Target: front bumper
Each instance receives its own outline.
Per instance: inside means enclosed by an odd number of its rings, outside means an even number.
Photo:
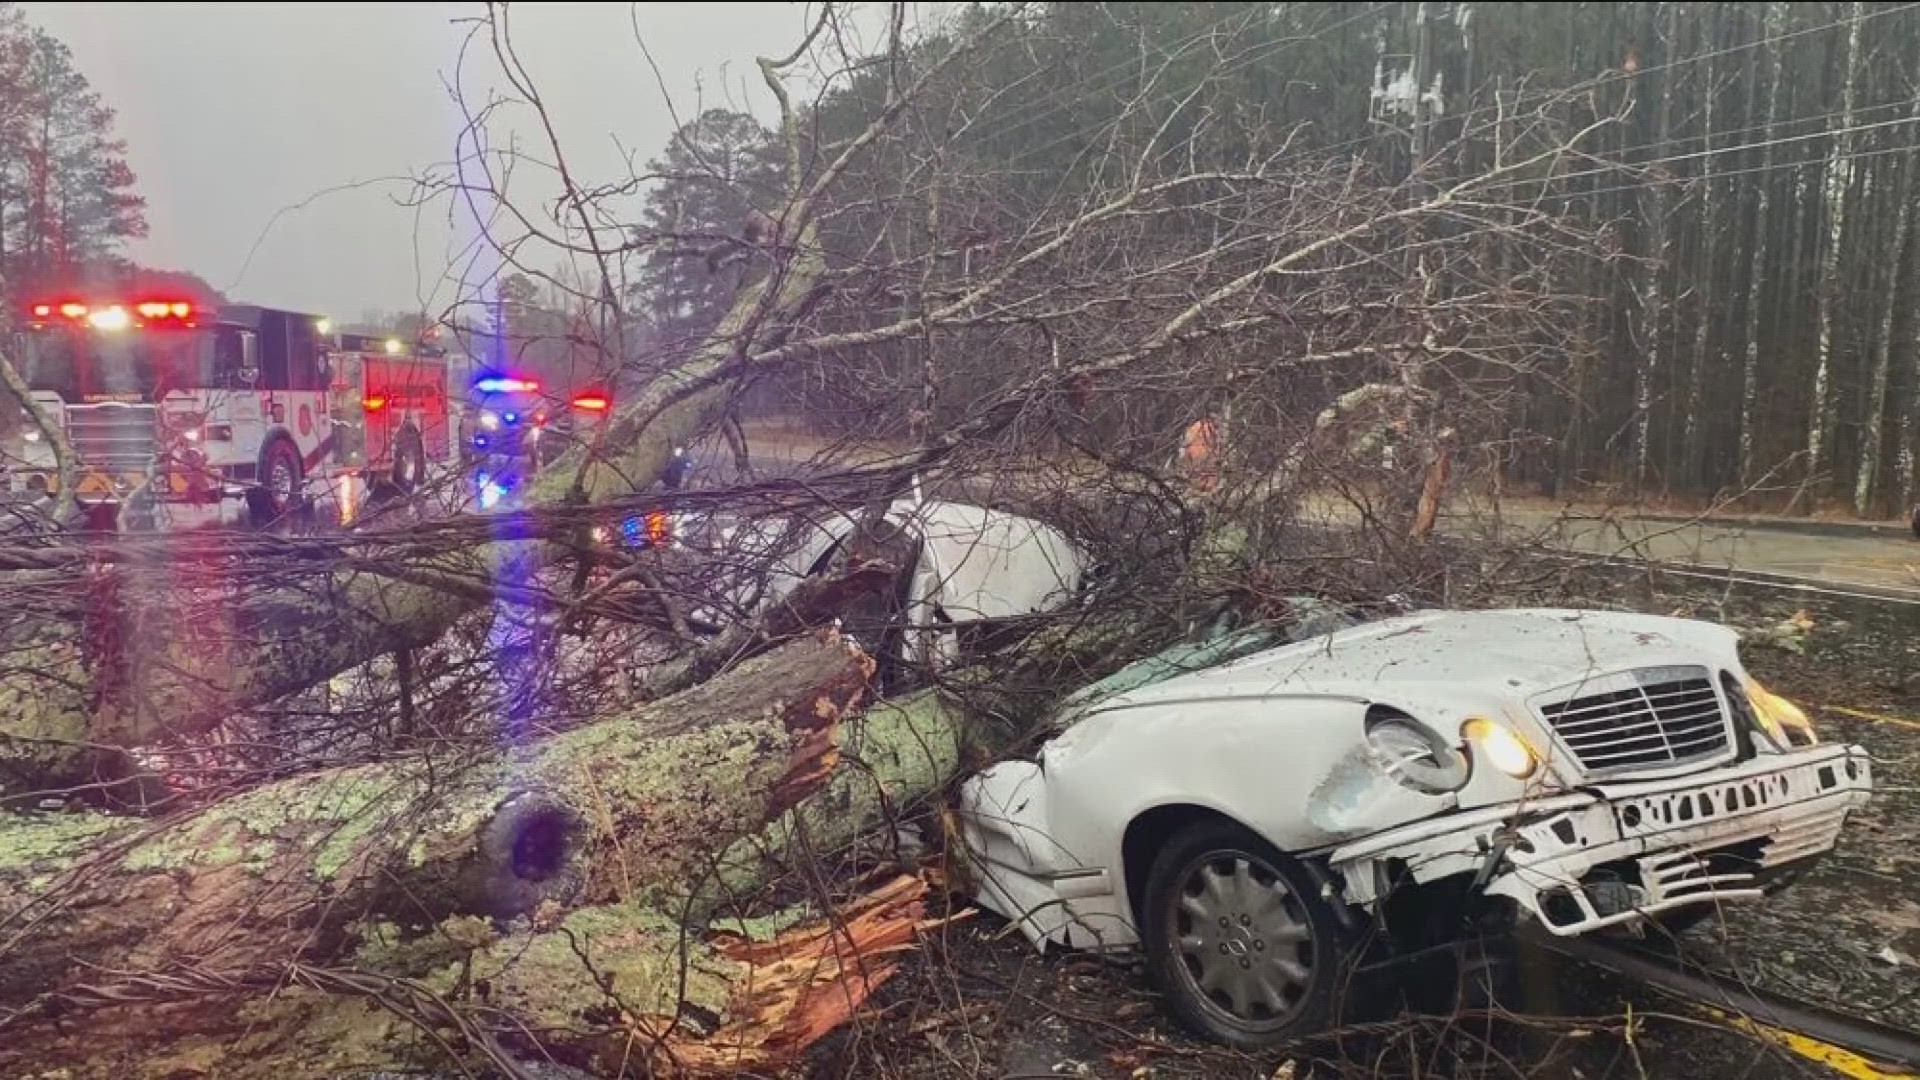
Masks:
[[[1835,845],[1847,815],[1867,802],[1871,789],[1871,758],[1860,746],[1830,745],[1773,755],[1687,777],[1651,782],[1597,785],[1572,794],[1454,814],[1394,829],[1336,849],[1328,861],[1345,879],[1349,901],[1372,904],[1409,875],[1416,883],[1472,873],[1485,896],[1508,898],[1555,935],[1575,935],[1610,926],[1637,923],[1670,911],[1761,897],[1763,877],[1781,867],[1823,854]]]

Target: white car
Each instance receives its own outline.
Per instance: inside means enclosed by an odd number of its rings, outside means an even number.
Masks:
[[[1763,688],[1743,669],[1732,630],[1695,621],[1586,610],[1426,612],[1360,625],[1208,666],[1157,661],[1071,699],[1035,761],[1006,761],[967,781],[960,796],[961,827],[980,903],[1014,921],[1036,946],[1141,947],[1177,1015],[1202,1034],[1242,1046],[1268,1045],[1326,1022],[1356,960],[1353,950],[1389,912],[1444,924],[1533,921],[1561,936],[1660,922],[1670,927],[1763,894],[1836,843],[1847,815],[1869,799],[1872,762],[1861,747],[1819,744],[1802,711]]]
[[[1076,594],[1087,572],[1087,557],[1067,536],[1049,525],[1019,515],[962,503],[909,498],[892,503],[884,516],[888,525],[907,530],[918,560],[879,626],[850,627],[850,632],[893,636],[886,659],[934,670],[948,666],[963,652],[963,637],[1000,624],[1061,608]],[[659,526],[672,542],[703,553],[724,567],[712,589],[720,603],[697,607],[691,621],[712,633],[781,599],[808,577],[825,572],[858,527],[853,515],[835,514],[817,518],[779,517],[748,519],[685,516]],[[638,516],[624,531],[643,537],[647,524]],[[861,642],[877,652],[883,642]]]

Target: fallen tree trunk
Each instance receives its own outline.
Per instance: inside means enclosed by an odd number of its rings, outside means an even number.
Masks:
[[[630,713],[521,747],[460,762],[411,760],[324,771],[257,788],[175,822],[137,823],[104,814],[12,815],[0,824],[0,1008],[73,988],[105,971],[155,971],[186,963],[203,972],[245,971],[303,956],[334,956],[349,921],[378,917],[416,926],[461,913],[511,919],[546,904],[568,907],[624,900],[674,907],[728,844],[761,828],[824,783],[836,762],[836,725],[863,700],[873,662],[830,632],[790,644],[694,688]]]
[[[233,606],[222,603],[218,590],[197,597],[189,580],[166,592],[125,587],[119,570],[98,570],[79,600],[88,607],[82,618],[61,622],[31,611],[0,633],[5,666],[0,667],[0,806],[11,796],[126,793],[137,786],[137,769],[123,749],[205,730],[235,712],[276,700],[383,654],[427,645],[476,605],[448,590],[394,584],[364,573],[323,578],[314,588],[258,597]],[[453,553],[438,559],[438,573],[487,579],[499,563],[472,553]]]
[[[580,805],[626,808],[579,846],[582,871],[548,878],[540,890],[451,888],[469,910],[515,915],[505,920],[444,913],[445,904],[420,904],[420,890],[445,886],[481,831],[460,797],[444,797],[425,828],[396,829],[375,848],[355,848],[333,834],[270,826],[274,844],[304,853],[281,880],[252,876],[245,824],[227,813],[204,838],[98,815],[57,815],[1,827],[0,887],[67,906],[0,915],[0,988],[34,977],[46,990],[11,1016],[0,1008],[0,1073],[20,1062],[59,1063],[73,1079],[173,1078],[215,1068],[221,1076],[268,1080],[318,1069],[345,1072],[491,1064],[504,1045],[611,1074],[673,1068],[723,1075],[788,1059],[815,1033],[845,1018],[891,969],[891,956],[921,916],[917,897],[880,907],[872,933],[826,933],[778,973],[744,961],[727,930],[761,936],[787,919],[736,919],[728,902],[778,879],[818,881],[813,859],[871,840],[884,864],[893,824],[938,795],[964,768],[1019,736],[1011,684],[1103,667],[1120,627],[1096,622],[1048,635],[1005,679],[993,680],[986,713],[938,691],[920,691],[820,728],[821,698],[787,695],[779,724],[743,723],[736,714],[812,660],[851,653],[830,637],[806,639],[627,717],[581,729],[509,757],[527,776],[559,778]],[[21,918],[56,931],[67,918],[123,932],[98,936],[59,971],[22,972],[12,960],[21,943],[48,964],[58,951]],[[332,867],[331,886],[309,888],[305,909],[236,909],[240,896],[300,881],[308,867]],[[159,844],[171,861],[142,876],[123,872],[136,849],[153,854]],[[212,915],[239,911],[248,923],[222,937]],[[106,909],[71,911],[77,887],[109,903]],[[161,953],[139,936],[171,934],[180,947]],[[184,895],[183,885],[224,883],[231,892]],[[90,870],[122,884],[118,897],[85,877]],[[154,1052],[155,1023],[169,1033],[166,1052]],[[330,813],[292,814],[288,820],[334,822]],[[512,848],[545,863],[542,843]],[[308,959],[274,965],[269,948]],[[197,925],[180,905],[203,904]],[[372,849],[404,854],[376,864]],[[607,777],[636,782],[615,792]]]
[[[676,858],[679,887],[661,882],[615,902],[587,905],[564,915],[548,904],[508,923],[457,915],[423,928],[363,919],[332,939],[333,966],[222,967],[204,956],[182,955],[109,979],[92,970],[10,1021],[0,1011],[0,1072],[28,1062],[64,1067],[72,1080],[170,1078],[214,1068],[224,1077],[276,1080],[293,1070],[302,1075],[488,1063],[504,1043],[617,1076],[622,1066],[723,1075],[788,1061],[823,1031],[845,1020],[886,976],[923,917],[921,884],[897,881],[855,902],[828,931],[799,929],[754,946],[789,920],[719,918],[716,933],[699,930],[731,890],[751,891],[791,868],[804,851],[836,849],[938,791],[952,777],[971,735],[971,714],[950,698],[928,691],[875,707],[839,726],[839,764],[825,786],[766,828],[709,820],[703,860],[717,875]],[[170,1036],[163,1053],[152,1045],[156,1024]]]
[[[188,971],[124,981],[114,997],[89,1001],[86,1014],[13,1025],[0,1045],[0,1067],[7,1075],[56,1076],[63,1080],[176,1080],[197,1075],[249,1080],[483,1069],[487,1075],[526,1077],[515,1053],[612,1076],[733,1075],[790,1065],[817,1039],[848,1020],[897,969],[898,960],[927,926],[924,880],[898,875],[850,903],[833,918],[759,940],[726,933],[690,936],[659,912],[635,905],[585,909],[546,929],[517,928],[503,934],[471,920],[407,942],[380,942],[366,948],[354,970],[296,965],[223,979]],[[381,963],[409,971],[436,965],[406,977],[375,970]],[[155,1030],[168,1033],[165,1045],[155,1045]]]
[[[76,590],[80,617],[61,620],[30,611],[0,624],[0,805],[50,791],[98,792],[133,787],[134,766],[123,749],[205,731],[228,715],[276,700],[385,654],[428,644],[484,602],[473,593],[498,580],[525,580],[545,555],[545,546],[529,541],[505,541],[416,561],[403,580],[363,573],[323,574],[308,586],[281,589],[228,607],[221,583],[182,567],[170,594],[126,587],[137,568],[107,565]],[[602,502],[644,490],[660,477],[673,452],[721,419],[738,378],[750,373],[734,359],[748,353],[756,331],[770,321],[789,323],[812,296],[825,265],[809,230],[771,277],[741,292],[723,323],[692,358],[627,402],[591,448],[574,448],[545,469],[525,495],[530,506],[558,506]]]

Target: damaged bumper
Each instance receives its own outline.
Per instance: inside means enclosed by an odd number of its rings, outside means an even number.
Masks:
[[[1651,782],[1598,785],[1573,794],[1458,813],[1393,829],[1335,849],[1329,857],[1330,868],[1343,877],[1348,901],[1371,905],[1397,883],[1432,881],[1471,873],[1485,895],[1509,898],[1552,933],[1566,937],[1682,909],[1759,898],[1768,873],[1824,853],[1834,847],[1847,814],[1866,803],[1872,786],[1870,756],[1860,747],[1833,745],[1760,758],[1703,775]]]

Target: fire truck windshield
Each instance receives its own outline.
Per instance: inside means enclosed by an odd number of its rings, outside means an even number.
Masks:
[[[161,332],[103,332],[79,328],[32,331],[23,334],[24,375],[31,389],[56,392],[67,402],[132,397],[150,401],[173,389],[201,388],[219,385],[221,367],[216,358],[216,333],[211,330],[169,330]]]

